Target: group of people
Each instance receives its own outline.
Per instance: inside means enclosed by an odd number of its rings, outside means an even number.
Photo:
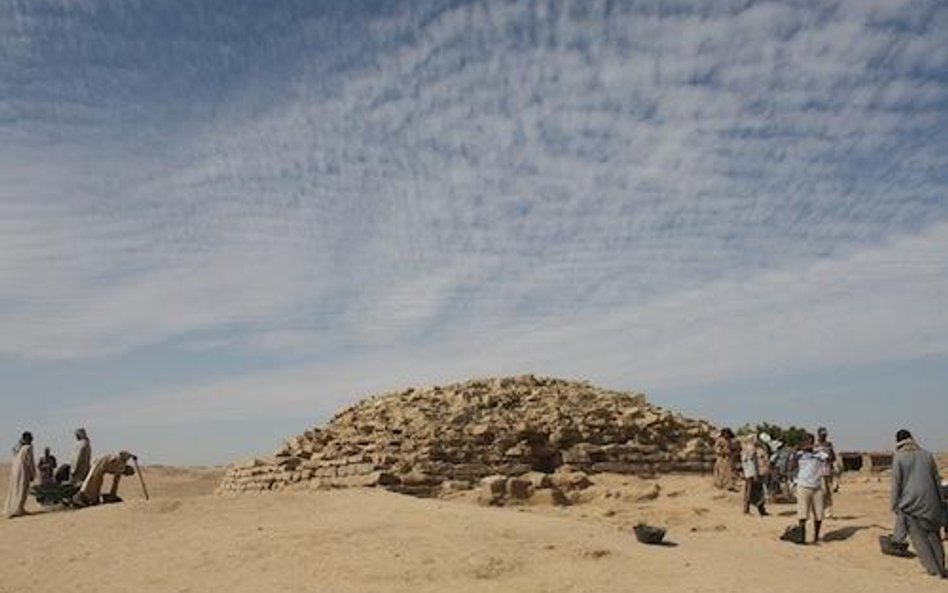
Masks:
[[[736,484],[741,483],[743,491],[743,512],[749,515],[753,506],[761,516],[767,516],[766,503],[768,498],[786,497],[792,493],[800,500],[802,494],[806,501],[808,515],[811,511],[817,523],[821,524],[825,516],[832,515],[832,497],[838,486],[836,482],[838,459],[826,428],[820,427],[815,438],[808,434],[795,449],[765,433],[747,435],[739,440],[729,428],[722,429],[715,444],[714,485],[721,490],[737,490]],[[815,524],[817,535],[820,527]],[[799,490],[802,484],[806,490]]]
[[[762,516],[767,515],[766,506],[767,493],[776,496],[792,492],[797,508],[794,542],[807,543],[807,520],[813,519],[813,542],[818,543],[824,518],[832,517],[833,495],[838,491],[839,461],[827,430],[821,427],[815,436],[807,433],[795,447],[790,447],[763,434],[747,436],[739,440],[729,428],[722,429],[715,444],[714,486],[724,490],[735,490],[739,479],[743,479],[743,511],[748,515],[754,506]],[[934,456],[919,447],[908,430],[899,430],[896,436],[896,448],[892,465],[890,506],[895,518],[895,527],[890,539],[897,544],[911,543],[919,560],[930,575],[948,578],[941,530],[948,538],[948,483],[943,482]]]
[[[4,513],[8,519],[26,514],[25,505],[31,489],[35,482],[42,488],[72,485],[75,492],[67,502],[71,506],[83,507],[118,500],[117,492],[121,476],[134,475],[134,469],[127,463],[138,458],[127,451],[101,456],[93,460],[90,441],[84,428],[77,428],[75,432],[76,446],[71,464],[58,465],[49,448],[44,448],[44,453],[37,464],[34,456],[32,432],[24,432],[13,451],[8,490]],[[108,493],[102,494],[103,481],[106,475],[113,475],[112,487]]]

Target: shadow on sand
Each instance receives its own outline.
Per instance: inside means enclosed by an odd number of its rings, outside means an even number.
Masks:
[[[824,542],[831,542],[844,541],[849,539],[857,533],[864,530],[876,527],[876,525],[862,525],[858,526],[849,526],[825,532],[822,538]]]

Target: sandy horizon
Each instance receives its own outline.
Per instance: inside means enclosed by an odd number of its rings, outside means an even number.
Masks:
[[[797,546],[777,540],[784,527],[793,522],[793,506],[771,505],[771,517],[742,516],[738,493],[718,493],[705,476],[666,476],[653,480],[598,474],[581,504],[563,508],[539,505],[499,508],[478,507],[471,493],[460,493],[455,500],[418,499],[379,490],[363,489],[277,493],[231,498],[212,495],[222,469],[148,466],[143,470],[153,499],[145,503],[135,478],[122,484],[125,503],[75,511],[52,511],[0,522],[0,593],[31,593],[64,590],[94,592],[340,592],[506,591],[527,592],[607,591],[732,592],[759,590],[795,592],[803,586],[872,593],[945,591],[945,583],[925,575],[917,561],[881,556],[876,538],[890,529],[887,476],[847,475],[835,507],[839,519],[827,521],[824,531],[829,541],[818,546]],[[672,547],[650,547],[636,543],[630,528],[640,520],[667,526]],[[6,494],[6,466],[0,469],[1,494]]]

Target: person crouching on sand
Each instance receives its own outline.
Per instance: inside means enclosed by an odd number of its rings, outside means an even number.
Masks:
[[[98,458],[93,462],[89,472],[76,495],[72,498],[72,505],[82,507],[100,504],[100,502],[113,502],[118,500],[117,495],[118,487],[122,476],[130,476],[135,474],[134,469],[128,465],[129,460],[138,459],[135,455],[126,451],[122,451],[115,455],[105,455]],[[112,485],[110,491],[105,495],[101,494],[104,479],[106,475],[112,475]]]
[[[797,517],[802,533],[800,543],[806,543],[806,523],[810,515],[814,517],[814,544],[819,541],[821,525],[824,519],[824,479],[823,472],[828,456],[825,451],[814,451],[814,438],[812,434],[807,434],[801,443],[795,456],[795,462],[796,472],[794,480],[797,503]]]

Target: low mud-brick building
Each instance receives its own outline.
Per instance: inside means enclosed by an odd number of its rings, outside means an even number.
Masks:
[[[891,469],[894,455],[892,452],[881,451],[871,452],[859,452],[847,451],[839,454],[843,469],[845,471],[879,472]]]
[[[516,475],[565,469],[643,475],[676,472],[709,472],[713,465],[713,426],[649,404],[642,394],[607,390],[586,383],[531,376],[479,379],[451,385],[409,389],[372,397],[342,411],[327,423],[287,440],[272,456],[249,459],[229,468],[218,491],[224,495],[290,489],[350,486],[378,486],[401,492],[423,495],[437,494],[440,488],[463,488],[491,475]]]

